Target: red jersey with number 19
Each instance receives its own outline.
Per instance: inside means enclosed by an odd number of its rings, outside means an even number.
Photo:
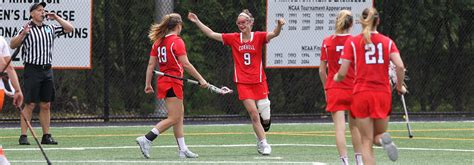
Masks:
[[[231,47],[234,61],[234,80],[236,83],[251,84],[264,82],[266,80],[266,76],[264,72],[262,61],[262,51],[263,45],[267,43],[266,36],[267,32],[251,32],[251,37],[249,41],[243,42],[242,35],[241,33],[222,33],[223,44]]]
[[[343,89],[353,89],[354,83],[354,79],[355,77],[353,67],[350,67],[344,80],[341,82],[336,83],[333,78],[338,71],[342,63],[340,58],[344,47],[345,42],[352,36],[349,34],[338,34],[336,35],[332,35],[324,39],[321,51],[321,55],[320,60],[327,62],[328,70],[328,74],[325,86],[325,90],[334,88]]]
[[[159,64],[159,70],[165,74],[172,75],[178,77],[183,77],[183,73],[184,71],[182,65],[178,60],[178,56],[186,55],[186,50],[184,42],[179,36],[173,34],[165,36],[160,43],[155,42],[150,53],[150,56],[157,56]],[[164,76],[160,76],[157,80],[158,84],[162,82],[173,82],[182,85],[183,81],[176,79]]]
[[[390,61],[390,54],[399,52],[394,42],[390,38],[376,32],[373,32],[371,35],[372,44],[365,44],[365,40],[362,34],[360,34],[346,41],[344,47],[344,51],[341,58],[346,59],[350,61],[355,64],[355,74],[356,74],[354,90],[354,94],[358,92],[365,91],[379,91],[391,93],[390,85],[389,82],[388,69]]]

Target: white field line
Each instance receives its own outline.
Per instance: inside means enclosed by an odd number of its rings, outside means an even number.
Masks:
[[[138,146],[117,146],[113,147],[86,147],[52,148],[44,148],[44,150],[97,150],[120,149],[125,149],[138,148]],[[401,150],[424,151],[436,151],[457,152],[474,152],[474,149],[456,149],[434,148],[403,148],[399,147],[398,149]],[[219,148],[242,147],[255,147],[255,144],[235,144],[231,145],[188,145],[188,147],[193,148]],[[336,145],[314,144],[271,144],[272,147],[336,147]],[[3,151],[35,151],[40,149],[38,148],[11,148],[5,149],[4,147]],[[177,148],[177,145],[163,145],[161,146],[153,146],[153,148]],[[381,147],[373,147],[376,148],[381,149]],[[351,145],[346,147],[352,147]]]
[[[187,160],[179,161],[164,161],[142,160],[91,160],[77,161],[59,160],[57,161],[55,160],[51,162],[57,164],[65,164],[78,163],[76,164],[93,163],[100,164],[109,163],[118,164],[116,163],[125,164],[158,164],[156,163],[163,164],[303,164],[322,165],[326,165],[325,163],[317,162],[303,162],[281,161],[270,161],[266,160],[258,161],[185,161]],[[11,163],[22,163],[27,164],[36,163],[40,163],[44,164],[46,162],[43,160],[10,160]]]

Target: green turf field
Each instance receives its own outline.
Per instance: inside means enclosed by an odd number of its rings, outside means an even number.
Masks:
[[[271,156],[260,156],[256,150],[256,140],[250,125],[244,124],[242,125],[189,125],[185,127],[187,145],[193,152],[198,153],[200,157],[196,159],[179,159],[177,155],[177,147],[172,132],[168,131],[155,140],[151,153],[151,159],[143,158],[134,140],[138,136],[142,135],[150,130],[153,126],[115,127],[55,127],[51,129],[55,138],[60,144],[56,146],[44,146],[49,157],[54,164],[320,164],[340,164],[335,146],[332,124],[274,124],[267,136],[273,150]],[[470,164],[474,164],[474,122],[421,122],[412,124],[415,138],[407,139],[407,132],[404,123],[391,123],[389,130],[400,151],[398,162],[391,162],[380,147],[375,149],[378,164]],[[6,155],[12,164],[46,164],[31,135],[28,136],[32,146],[18,146],[19,128],[2,128],[0,132],[0,142],[3,146]],[[354,164],[352,148],[349,147],[350,163]],[[40,135],[40,128],[35,128]],[[347,134],[349,146],[349,131]]]

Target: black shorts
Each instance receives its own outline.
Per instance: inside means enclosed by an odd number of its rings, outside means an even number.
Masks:
[[[25,64],[23,78],[23,87],[24,101],[27,105],[29,103],[50,102],[54,101],[55,95],[54,83],[53,79],[53,71],[49,65],[49,67],[39,66],[40,65]]]
[[[173,88],[171,88],[167,91],[166,95],[167,99],[169,97],[176,97],[176,95],[173,90]]]

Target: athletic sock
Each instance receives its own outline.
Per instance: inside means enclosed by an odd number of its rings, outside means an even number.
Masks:
[[[342,165],[349,165],[348,161],[348,157],[346,156],[340,156],[341,162],[342,160]]]
[[[363,165],[363,163],[362,154],[360,153],[355,153],[355,157],[356,165]]]
[[[188,150],[187,146],[186,146],[184,137],[179,138],[175,139],[177,140],[178,146],[180,151],[184,151]]]
[[[150,140],[151,141],[155,140],[159,135],[159,130],[155,128],[152,129],[152,130],[145,135],[146,139]]]
[[[263,144],[267,144],[267,140],[265,139],[263,139],[259,141],[261,142],[259,143]]]

